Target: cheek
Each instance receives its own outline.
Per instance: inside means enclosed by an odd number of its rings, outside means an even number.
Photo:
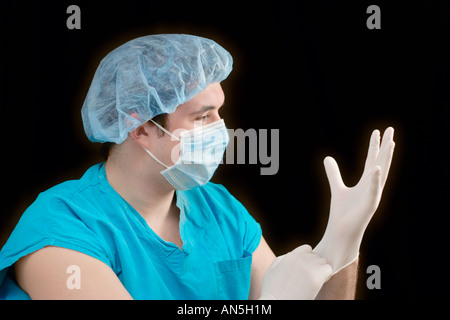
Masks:
[[[174,141],[169,137],[168,139],[164,139],[165,141],[161,143],[161,154],[163,158],[164,163],[169,166],[170,166],[177,162],[180,154],[180,145],[179,141]]]
[[[174,164],[178,161],[180,153],[180,143],[178,142],[174,142],[175,144],[171,146],[170,150],[170,161]]]
[[[191,120],[189,116],[184,113],[175,114],[177,113],[177,110],[174,114],[170,114],[167,119],[166,126],[166,128],[176,136],[178,136],[180,130],[182,131],[191,129],[193,125]]]

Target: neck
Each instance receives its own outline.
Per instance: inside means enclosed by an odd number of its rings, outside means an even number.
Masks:
[[[150,157],[139,150],[135,150],[131,157],[124,158],[119,155],[111,154],[105,165],[105,169],[107,178],[112,187],[142,216],[147,220],[160,220],[168,217],[175,205],[174,200],[174,190],[160,173],[159,165],[152,161]]]

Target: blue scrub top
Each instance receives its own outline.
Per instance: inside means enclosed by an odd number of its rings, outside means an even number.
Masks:
[[[247,299],[249,295],[252,254],[259,244],[262,234],[260,226],[251,216],[240,202],[233,197],[223,186],[211,183],[186,191],[176,191],[176,203],[180,211],[180,234],[183,241],[182,250],[174,244],[164,241],[151,229],[141,215],[128,204],[111,186],[106,178],[104,163],[90,167],[80,180],[67,181],[40,194],[36,200],[25,212],[0,253],[0,299],[30,299],[28,295],[16,284],[11,266],[20,258],[46,246],[62,247],[78,251],[100,260],[111,268],[134,299]]]

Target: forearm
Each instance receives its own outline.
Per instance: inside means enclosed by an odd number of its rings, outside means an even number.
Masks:
[[[355,242],[361,242],[355,240],[352,244],[345,241],[344,232],[340,233],[340,232],[327,233],[328,228],[322,239],[314,249],[314,252],[326,259],[333,269],[334,273],[330,280],[324,284],[316,298],[318,300],[350,300],[355,298],[358,269],[358,258],[357,254],[359,250],[359,244],[354,249]],[[353,252],[349,256],[348,252]]]
[[[316,297],[316,300],[350,300],[355,299],[356,289],[358,270],[358,259],[354,261],[354,262],[337,273],[327,282],[325,283],[320,291]]]

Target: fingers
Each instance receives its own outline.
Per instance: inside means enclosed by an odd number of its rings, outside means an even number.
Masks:
[[[305,244],[305,245],[300,246],[293,250],[292,252],[297,253],[308,253],[312,252],[312,247],[309,245]]]
[[[373,130],[370,140],[368,152],[365,164],[364,172],[363,176],[373,172],[375,166],[379,166],[381,169],[381,188],[385,185],[389,171],[395,146],[393,139],[394,135],[394,129],[390,127],[385,130],[380,147],[380,130]],[[341,188],[346,188],[340,173],[338,165],[333,157],[326,157],[324,160],[324,164],[331,191]]]
[[[364,175],[370,174],[375,170],[375,166],[379,166],[381,169],[381,175],[380,184],[382,188],[385,185],[389,171],[392,159],[395,144],[393,140],[394,134],[394,130],[391,126],[385,130],[380,147],[380,133],[378,130],[374,130],[372,133],[369,145],[369,148],[364,171]]]
[[[316,254],[317,253],[312,252],[312,247],[309,245],[305,244],[305,245],[300,246],[295,249],[290,253],[299,257],[301,256],[303,257],[307,257],[316,264],[319,265],[328,265],[327,261],[323,258]]]
[[[381,185],[383,188],[386,182],[389,171],[391,164],[394,150],[395,146],[395,142],[393,141],[394,133],[394,128],[390,127],[385,130],[382,141],[379,155],[376,162],[376,165],[380,166],[381,170]]]
[[[370,140],[368,152],[365,165],[365,170],[364,168],[365,173],[368,173],[376,164],[377,159],[379,154],[380,146],[380,131],[375,129],[372,133]]]
[[[312,253],[308,253],[306,257],[308,258],[309,262],[313,267],[317,269],[317,274],[319,277],[319,281],[323,283],[327,282],[332,276],[333,275],[333,271],[332,266],[328,263],[326,259],[319,256],[319,255]]]
[[[378,166],[376,166],[374,170],[371,178],[370,187],[370,191],[372,195],[374,209],[373,207],[372,211],[375,211],[380,199],[381,195],[382,188],[381,183],[381,175],[382,169]]]
[[[324,160],[324,165],[326,173],[330,186],[331,191],[338,189],[343,188],[345,188],[345,185],[342,179],[338,165],[334,158],[330,157],[326,157]]]
[[[270,266],[272,269],[276,268],[279,263],[284,259],[287,258],[289,259],[304,255],[304,254],[308,254],[312,252],[312,247],[309,245],[305,244],[305,245],[300,246],[288,253],[277,257],[272,263]]]
[[[294,264],[298,267],[307,265],[311,273],[311,276],[315,277],[318,281],[322,284],[328,281],[332,277],[333,273],[332,267],[325,258],[323,258],[312,251],[311,246],[307,245],[303,245],[298,247],[288,254],[291,258],[295,260]]]
[[[333,276],[333,270],[331,265],[327,263],[320,265],[321,270],[324,278],[323,282],[325,283],[326,282]]]

